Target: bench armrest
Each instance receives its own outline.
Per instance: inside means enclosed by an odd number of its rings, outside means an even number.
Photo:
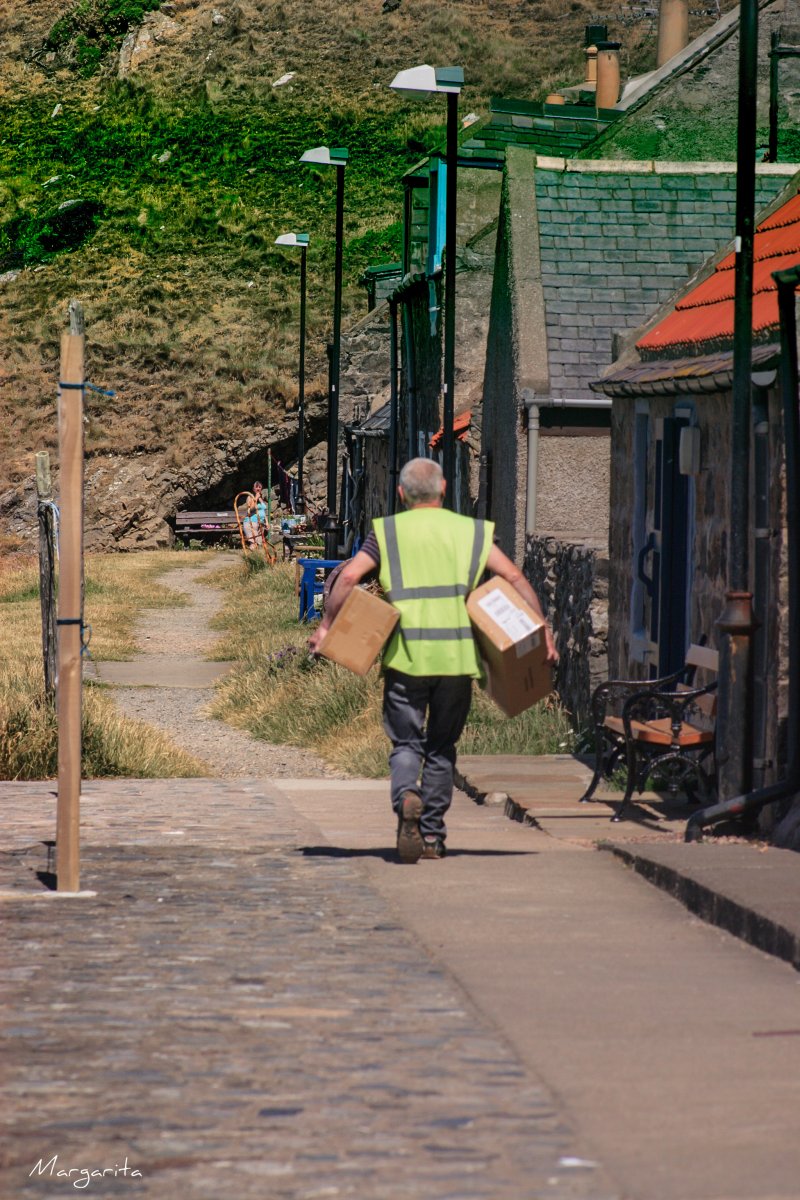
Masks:
[[[605,719],[609,706],[624,700],[634,694],[648,694],[668,688],[678,683],[686,675],[686,666],[670,675],[648,681],[644,680],[609,680],[597,686],[592,695],[591,701],[592,717],[595,725],[601,725]]]
[[[647,721],[669,718],[675,736],[679,733],[682,725],[686,722],[689,711],[696,706],[697,700],[701,697],[713,694],[717,688],[717,681],[703,688],[691,689],[671,692],[642,689],[629,696],[623,707],[622,716],[626,739],[632,737],[632,721],[635,719]]]

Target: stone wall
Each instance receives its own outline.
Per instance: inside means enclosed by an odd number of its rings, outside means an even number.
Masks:
[[[691,566],[688,639],[696,643],[705,637],[712,648],[719,648],[716,624],[723,609],[727,587],[730,517],[730,417],[732,398],[730,392],[690,397],[651,397],[648,402],[650,429],[647,467],[651,481],[655,474],[654,426],[659,419],[673,415],[676,404],[692,406],[701,437],[701,468],[699,474],[689,478],[695,526],[688,556]],[[755,596],[756,611],[765,641],[763,683],[756,681],[754,694],[764,707],[766,730],[763,757],[771,766],[765,767],[765,781],[779,777],[785,757],[787,666],[786,640],[787,598],[784,498],[782,481],[782,427],[777,396],[770,393],[767,408],[769,448],[769,571],[764,594]],[[609,655],[611,675],[626,678],[648,677],[650,667],[633,645],[631,602],[635,568],[634,521],[636,502],[634,491],[634,399],[614,399],[612,415],[611,512],[610,528]],[[652,520],[653,489],[651,483],[647,503],[648,529]],[[749,553],[751,576],[754,580],[755,544],[752,535]],[[751,464],[751,492],[755,487],[754,464]],[[751,528],[755,510],[751,499]]]
[[[583,536],[605,542],[608,535],[609,509],[609,492],[610,440],[607,430],[596,436],[547,436],[541,432],[539,439],[537,485],[537,526],[562,537],[569,531],[580,530]]]
[[[576,726],[583,727],[589,724],[591,695],[594,688],[608,677],[607,639],[608,635],[608,558],[605,542],[582,539],[568,540],[543,534],[528,538],[524,569],[525,574],[536,591],[553,628],[560,659],[555,678],[556,688],[563,704],[569,711]]]

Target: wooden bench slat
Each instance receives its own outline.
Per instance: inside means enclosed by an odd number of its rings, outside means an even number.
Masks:
[[[706,669],[714,673],[718,673],[719,665],[719,652],[708,647],[693,644],[688,647],[685,661],[688,665]]]
[[[669,717],[648,722],[631,721],[631,727],[634,737],[638,740],[666,746],[676,744],[681,747],[698,745],[711,742],[713,738],[713,732],[700,729],[686,722],[682,723],[677,739],[673,738],[672,725]],[[620,736],[624,736],[624,724],[621,718],[609,716],[604,723]]]

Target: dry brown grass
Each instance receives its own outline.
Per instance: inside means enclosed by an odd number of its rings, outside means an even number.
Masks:
[[[42,661],[40,605],[38,593],[38,564],[30,557],[0,560],[0,624],[4,633],[0,641],[0,778],[13,779],[50,778],[57,770],[57,730],[55,716],[44,695]],[[203,558],[201,554],[161,553],[120,556],[87,556],[85,618],[91,629],[91,653],[98,659],[126,659],[136,652],[131,632],[139,608],[184,605],[186,599],[158,582],[157,575],[174,564],[188,565]],[[83,696],[83,774],[86,778],[109,775],[144,777],[196,776],[206,773],[206,768],[154,729],[120,715],[104,689],[86,685]]]

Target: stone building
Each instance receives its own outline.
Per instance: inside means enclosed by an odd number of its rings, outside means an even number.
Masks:
[[[687,645],[705,638],[713,648],[728,581],[728,542],[731,519],[731,426],[735,257],[729,244],[697,273],[690,285],[655,316],[594,387],[613,401],[609,626],[609,656],[612,675],[645,679],[682,666]],[[779,353],[778,295],[771,273],[800,263],[800,178],[798,174],[760,216],[754,244],[752,455],[750,479],[751,579],[758,630],[754,640],[753,727],[754,782],[757,787],[779,778],[786,758],[786,549],[782,411],[776,375]]]
[[[557,687],[579,723],[585,718],[592,685],[606,673],[605,637],[610,455],[610,400],[589,385],[616,356],[616,345],[685,282],[733,234],[736,166],[715,153],[714,124],[726,135],[736,111],[736,73],[728,63],[738,52],[738,13],[728,14],[647,76],[629,81],[620,98],[601,100],[597,80],[587,80],[542,102],[495,100],[487,119],[472,127],[459,145],[455,415],[469,414],[472,451],[469,478],[471,506],[495,520],[500,543],[526,570],[554,616],[562,658]],[[441,421],[441,331],[445,164],[435,155],[404,177],[403,279],[391,295],[400,318],[400,459],[426,451]],[[797,0],[762,0],[760,77],[768,79],[770,36],[795,16]],[[766,204],[795,169],[767,163],[758,169],[758,203]],[[781,103],[791,125],[793,78],[789,70],[782,77]],[[664,162],[658,153],[673,143],[680,147]],[[614,44],[603,42],[605,59],[614,63]],[[713,99],[701,84],[714,77]]]
[[[534,155],[511,147],[506,156],[484,386],[483,443],[491,481],[487,508],[506,552],[519,557],[525,552],[527,570],[539,594],[553,611],[562,661],[559,671],[559,691],[579,720],[586,716],[592,686],[606,675],[604,599],[606,590],[610,476],[623,467],[610,459],[610,399],[592,389],[592,382],[615,357],[615,346],[683,285],[733,233],[736,171],[734,164],[568,160]],[[773,197],[797,168],[782,164],[762,164],[756,172],[760,206]]]

